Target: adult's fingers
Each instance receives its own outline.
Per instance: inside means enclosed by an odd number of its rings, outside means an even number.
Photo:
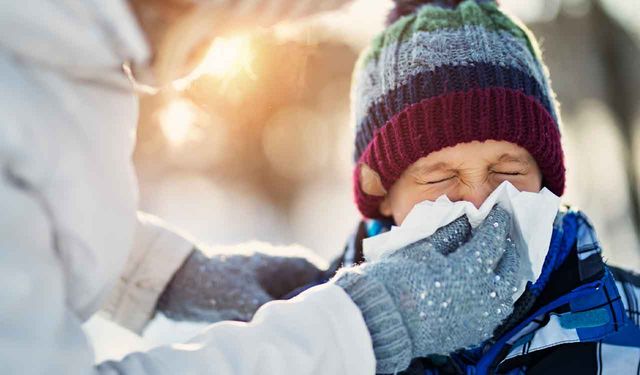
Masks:
[[[264,266],[260,267],[256,270],[256,277],[261,285],[269,294],[275,298],[280,298],[288,294],[296,289],[318,280],[324,272],[314,264],[303,258],[291,257],[265,257],[263,262]]]
[[[209,257],[198,250],[194,250],[174,276],[161,295],[156,308],[171,319],[212,322],[224,319],[249,320],[259,306],[273,299],[253,277],[245,272],[248,262],[237,255],[225,258],[219,255]]]
[[[447,263],[446,257],[434,247],[432,243],[428,241],[422,240],[409,245],[389,255],[388,257],[391,262],[408,262],[417,264],[421,263],[428,266],[430,268],[436,269],[445,267]]]
[[[504,252],[507,244],[507,239],[511,223],[511,218],[507,211],[495,204],[486,219],[472,233],[472,237],[461,249],[460,254],[466,258],[474,257],[484,264],[493,267],[498,263]]]
[[[426,239],[433,244],[437,251],[438,251],[444,255],[447,255],[453,252],[464,244],[468,238],[471,232],[471,226],[466,215],[465,214],[451,223],[437,230],[433,235]]]
[[[414,261],[428,261],[427,257],[431,257],[430,253],[435,252],[441,255],[447,255],[462,245],[471,232],[471,227],[466,216],[462,216],[451,223],[439,229],[432,235],[408,245],[403,248],[388,255],[390,258],[399,257],[409,258]]]
[[[497,279],[504,282],[499,285],[501,285],[508,289],[507,292],[514,292],[511,290],[519,285],[521,277],[520,269],[522,260],[520,252],[518,252],[514,243],[508,238],[507,246],[504,254],[498,263],[494,271]]]

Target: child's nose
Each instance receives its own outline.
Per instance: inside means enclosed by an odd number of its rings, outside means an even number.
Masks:
[[[473,186],[467,187],[462,191],[461,191],[459,196],[459,200],[469,201],[478,209],[482,204],[492,192],[491,185],[484,183],[478,186]]]

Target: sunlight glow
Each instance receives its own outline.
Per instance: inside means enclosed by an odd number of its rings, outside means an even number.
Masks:
[[[190,138],[195,130],[195,123],[197,115],[197,109],[190,101],[183,99],[178,99],[169,103],[159,114],[159,121],[163,133],[169,142],[173,145],[181,145]]]
[[[249,38],[246,36],[237,36],[230,38],[224,38],[220,37],[215,39],[201,63],[195,70],[195,76],[210,75],[220,78],[231,78],[243,72],[247,72],[252,75],[251,63],[254,57]]]

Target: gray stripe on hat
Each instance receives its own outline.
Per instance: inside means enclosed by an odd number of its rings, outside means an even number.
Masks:
[[[396,42],[383,49],[378,59],[371,60],[362,68],[355,71],[352,98],[353,112],[355,124],[360,124],[372,104],[381,100],[391,91],[407,83],[408,77],[427,71],[432,71],[443,65],[466,65],[479,62],[496,64],[513,68],[533,76],[540,85],[544,94],[550,97],[550,102],[554,103],[549,84],[540,64],[532,55],[522,41],[506,31],[488,31],[481,26],[466,26],[460,29],[439,30],[434,32],[416,32],[410,39],[403,41],[400,45]],[[552,105],[552,117],[557,118],[555,105]]]

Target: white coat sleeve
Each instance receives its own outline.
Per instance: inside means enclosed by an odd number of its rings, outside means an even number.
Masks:
[[[148,322],[154,315],[158,299],[173,276],[194,248],[194,243],[188,236],[169,226],[158,218],[138,211],[136,232],[133,245],[124,270],[102,309],[102,313],[109,319],[139,334],[141,333]]]
[[[312,289],[290,301],[278,301],[264,305],[250,323],[223,322],[216,324],[186,344],[158,348],[145,353],[133,353],[120,362],[108,362],[94,367],[92,350],[81,327],[81,321],[67,306],[63,280],[64,270],[56,251],[56,240],[46,208],[36,193],[18,186],[8,178],[0,181],[0,279],[0,359],[3,374],[231,374],[320,374],[327,373],[374,374],[375,364],[371,340],[359,310],[342,289],[334,285],[325,285]]]
[[[360,312],[341,287],[331,284],[325,284],[311,289],[291,300],[270,302],[259,309],[251,322],[222,322],[211,325],[205,332],[186,343],[154,349],[146,353],[135,353],[126,357],[120,362],[107,362],[100,365],[99,369],[107,373],[109,369],[119,374],[139,373],[144,374],[213,374],[217,375],[256,374],[375,374],[375,361],[370,336]]]

